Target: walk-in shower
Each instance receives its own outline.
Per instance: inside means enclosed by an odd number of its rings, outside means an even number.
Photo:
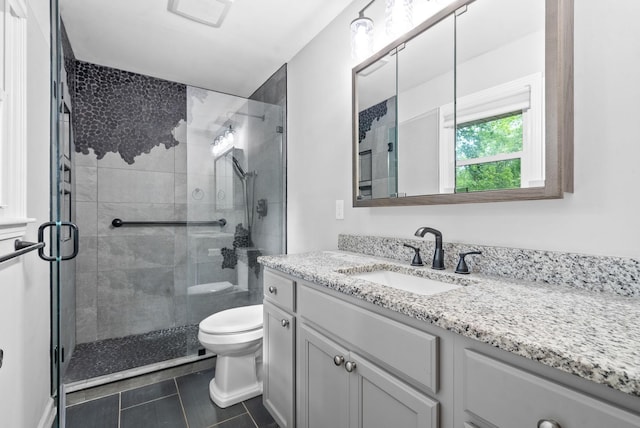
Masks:
[[[65,64],[71,87],[76,151],[74,165],[77,191],[74,200],[80,232],[81,253],[76,266],[75,326],[68,326],[62,334],[74,334],[76,346],[63,379],[68,392],[126,376],[206,358],[196,336],[198,323],[207,316],[228,308],[259,303],[262,299],[261,271],[256,259],[261,254],[284,253],[285,198],[284,163],[284,94],[274,90],[287,77],[284,67],[248,99],[75,60],[66,50]],[[266,202],[268,215],[255,215],[259,199]],[[213,144],[217,137],[233,131],[224,145]]]

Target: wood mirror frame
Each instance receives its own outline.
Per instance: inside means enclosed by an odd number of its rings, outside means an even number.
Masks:
[[[545,187],[535,187],[462,193],[440,194],[369,199],[358,199],[358,145],[359,125],[358,120],[357,73],[384,57],[391,51],[426,31],[461,8],[474,2],[476,0],[458,0],[424,22],[405,35],[384,47],[371,57],[352,69],[352,199],[354,207],[373,207],[473,203],[563,198],[565,192],[573,193],[573,9],[573,0],[545,0],[545,170]]]

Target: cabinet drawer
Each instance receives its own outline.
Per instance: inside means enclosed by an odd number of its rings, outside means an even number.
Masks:
[[[307,287],[299,287],[298,292],[298,309],[301,316],[365,352],[389,370],[435,393],[437,389],[437,337],[391,320],[367,310],[324,294]]]
[[[500,428],[523,427],[536,427],[539,420],[553,419],[563,428],[600,428],[605,427],[628,428],[640,428],[640,417],[627,412],[591,397],[496,360],[469,350],[464,350],[464,407],[466,411]]]
[[[270,270],[266,269],[264,271],[264,281],[263,286],[265,298],[280,307],[291,312],[295,310],[295,289],[296,283],[292,280],[277,274]]]

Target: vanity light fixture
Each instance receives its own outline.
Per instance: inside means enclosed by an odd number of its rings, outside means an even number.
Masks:
[[[403,34],[413,27],[413,0],[386,0],[385,9],[385,23],[387,35],[394,38]]]
[[[351,55],[353,59],[362,60],[370,56],[373,52],[373,31],[374,29],[373,20],[364,16],[364,11],[373,4],[375,0],[371,0],[364,8],[359,11],[359,16],[350,23],[351,31]]]
[[[217,136],[211,144],[210,143],[212,154],[216,157],[225,152],[234,145],[235,137],[235,131],[230,124],[227,129],[221,134]]]
[[[187,19],[216,28],[221,26],[227,15],[234,0],[168,0],[168,11]]]

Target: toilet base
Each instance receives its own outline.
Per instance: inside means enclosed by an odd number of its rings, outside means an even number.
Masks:
[[[240,356],[218,356],[216,363],[216,374],[209,385],[209,395],[213,402],[221,408],[225,408],[262,394],[263,390],[263,385],[261,377],[261,367],[258,367],[255,354]]]

